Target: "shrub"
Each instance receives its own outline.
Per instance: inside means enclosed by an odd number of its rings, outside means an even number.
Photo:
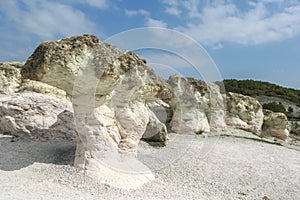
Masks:
[[[274,102],[269,103],[263,104],[263,108],[266,109],[270,110],[274,112],[279,112],[287,114],[285,113],[287,113],[284,106],[280,103]]]

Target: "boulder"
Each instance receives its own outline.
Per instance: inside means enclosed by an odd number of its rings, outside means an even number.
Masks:
[[[264,118],[262,105],[255,98],[247,96],[230,92],[226,94],[226,99],[227,109],[226,120],[225,120],[227,125],[236,127],[253,133],[259,135],[261,134],[261,130]]]
[[[291,126],[288,120],[286,115],[284,113],[274,112],[273,112],[269,110],[264,110],[264,121],[262,129],[263,133],[263,137],[274,137],[283,140],[287,140],[291,129]]]
[[[21,62],[7,62],[5,63],[0,63],[0,93],[2,93],[13,92],[17,90],[22,81],[21,74],[20,74],[22,66],[25,64]]]
[[[142,138],[147,141],[154,142],[160,142],[165,143],[167,140],[167,129],[165,124],[161,122],[155,114],[150,109],[149,111],[149,122],[146,129],[145,133],[144,133]]]
[[[166,125],[168,128],[172,119],[173,113],[173,111],[170,105],[160,99],[153,102],[147,103],[147,105],[151,111],[155,114],[159,121]]]
[[[291,132],[296,135],[300,136],[300,121],[295,121],[297,122],[293,122],[291,129]]]
[[[168,102],[173,110],[173,116],[170,124],[171,128],[171,131],[178,133],[193,134],[199,134],[210,131],[209,123],[206,114],[206,112],[209,106],[209,91],[206,83],[202,81],[192,78],[185,78],[178,75],[174,75],[169,77],[168,81],[167,81],[171,88],[174,95]]]
[[[143,139],[150,142],[159,142],[165,144],[168,138],[167,133],[168,135],[168,130],[170,130],[170,123],[173,115],[173,111],[171,107],[166,103],[160,99],[153,102],[147,103],[147,105],[149,108],[149,122],[147,126],[147,128],[143,136]]]
[[[66,101],[45,95],[34,93],[19,93],[15,94],[12,94],[8,96],[4,96],[0,97],[0,128],[2,132],[5,132],[15,136],[26,138],[43,140],[47,139],[55,140],[68,139],[74,139],[76,136],[76,131],[73,124],[71,119],[65,119],[60,117],[63,112],[72,112],[72,107],[70,103]],[[57,128],[55,124],[61,121],[60,124],[64,125]]]

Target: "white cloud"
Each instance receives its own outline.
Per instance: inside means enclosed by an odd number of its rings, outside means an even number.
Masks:
[[[187,10],[184,14],[188,23],[176,27],[174,28],[194,38],[203,44],[209,45],[213,47],[220,47],[219,43],[228,42],[249,45],[267,43],[265,42],[279,41],[296,36],[296,35],[300,34],[300,3],[293,1],[271,0],[265,0],[258,2],[250,2],[250,6],[246,9],[245,8],[241,9],[235,4],[228,0],[222,0],[200,5],[200,1],[194,0],[190,1],[183,1],[180,6],[176,2],[172,4],[170,2],[166,5],[171,5],[181,9],[182,11]],[[271,2],[274,6],[268,6]]]
[[[128,16],[130,16],[141,15],[145,17],[149,17],[150,15],[150,13],[148,11],[141,9],[137,10],[125,10],[125,14]]]
[[[217,44],[213,46],[212,47],[213,50],[216,50],[224,48],[222,47],[224,46],[220,43]]]
[[[164,21],[160,20],[157,20],[152,18],[148,18],[146,22],[146,26],[150,27],[154,27],[165,28],[167,27],[167,25]]]
[[[1,1],[0,6],[2,7],[0,8],[5,14],[5,20],[10,21],[18,28],[21,33],[26,34],[31,34],[39,36],[44,39],[50,39],[58,35],[61,36],[65,36],[82,34],[88,32],[93,32],[95,29],[94,24],[86,18],[84,13],[70,6],[54,2],[46,1],[23,1],[23,5],[22,8],[18,1]]]
[[[165,12],[171,15],[175,15],[175,16],[179,17],[181,13],[180,9],[179,9],[176,7],[169,7],[165,9]]]
[[[167,5],[166,6],[165,11],[165,13],[179,17],[181,13],[181,11],[179,7],[180,3],[178,0],[163,0],[163,4]]]
[[[85,0],[88,5],[93,6],[100,9],[105,9],[109,7],[109,2],[106,0]]]
[[[150,12],[147,11],[143,9],[138,9],[140,10],[125,10],[125,15],[129,16],[129,17],[138,15],[142,15],[145,19],[146,20],[145,25],[149,27],[155,27],[166,28],[167,26],[167,25],[164,21],[151,18],[150,16]]]
[[[79,4],[84,5],[88,5],[88,6],[96,8],[101,10],[105,10],[111,7],[111,2],[107,0],[61,0],[60,3],[65,3],[70,5]]]

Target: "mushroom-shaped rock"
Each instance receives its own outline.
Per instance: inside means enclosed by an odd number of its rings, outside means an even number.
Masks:
[[[123,166],[125,171],[129,169],[140,175],[133,179],[138,180],[137,186],[155,178],[143,165],[137,164],[135,168],[128,167],[125,163],[136,155],[138,144],[144,133],[149,122],[149,110],[147,103],[152,102],[160,98],[161,95],[168,90],[164,80],[157,76],[152,69],[145,65],[145,60],[140,58],[132,52],[124,52],[113,46],[105,43],[93,36],[89,35],[72,37],[56,41],[42,43],[30,57],[24,66],[21,73],[24,78],[39,81],[66,91],[67,95],[72,97],[74,116],[78,134],[79,135],[75,160],[75,165],[85,169],[96,169],[100,179],[105,182],[111,179],[101,179],[104,166],[108,167],[110,172],[118,170],[118,166]],[[113,178],[114,182],[108,184],[119,186],[122,178]],[[125,161],[120,164],[120,160],[125,159]]]

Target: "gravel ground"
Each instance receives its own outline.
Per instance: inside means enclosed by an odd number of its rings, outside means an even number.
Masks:
[[[141,143],[139,159],[149,166],[154,172],[156,179],[136,190],[124,190],[113,188],[108,185],[96,183],[81,172],[77,171],[72,165],[76,145],[72,142],[33,142],[22,140],[13,140],[9,137],[1,135],[0,140],[0,200],[11,199],[15,200],[22,199],[89,199],[184,199],[247,199],[251,200],[267,198],[272,199],[300,199],[300,151],[277,145],[241,137],[226,136],[205,138],[201,136],[171,136],[170,144],[164,148],[150,147],[145,143]],[[243,131],[234,131],[238,133]]]

